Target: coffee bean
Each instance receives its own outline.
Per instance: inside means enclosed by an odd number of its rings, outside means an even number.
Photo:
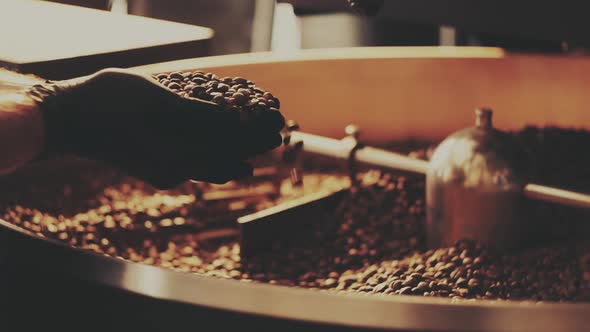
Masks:
[[[207,79],[200,77],[195,77],[191,79],[191,82],[198,85],[206,84],[208,81]]]
[[[213,102],[219,105],[224,104],[225,102],[225,98],[221,95],[216,95],[210,100]]]
[[[217,90],[220,92],[224,93],[228,91],[230,87],[226,84],[222,83],[219,83],[217,87]]]
[[[402,283],[402,286],[406,287],[411,286],[415,286],[419,282],[418,280],[411,277],[407,277]]]
[[[479,281],[477,279],[473,279],[473,278],[468,281],[468,287],[471,288],[475,288],[479,286]]]
[[[232,95],[232,97],[234,100],[234,104],[238,105],[242,105],[248,100],[246,96],[243,94],[239,92],[236,93]]]
[[[329,278],[324,281],[324,286],[330,288],[336,285],[337,284],[337,280],[333,278]]]
[[[458,288],[456,291],[457,294],[462,297],[466,297],[469,293],[469,290],[465,288]]]
[[[456,285],[460,287],[465,287],[467,284],[467,279],[463,278],[458,278],[456,282]]]
[[[191,91],[191,95],[196,96],[200,95],[198,94],[206,91],[206,88],[202,86],[194,86]]]
[[[473,261],[473,263],[475,266],[479,266],[482,262],[482,258],[480,257],[476,257]]]
[[[363,286],[357,289],[358,292],[371,292],[373,289],[373,287],[369,286]]]
[[[400,290],[398,289],[402,288],[402,283],[404,283],[400,280],[394,280],[390,282],[389,283],[389,288],[395,291],[396,290]]]
[[[237,92],[242,94],[247,97],[248,97],[252,94],[251,90],[242,88],[238,88],[237,91]]]
[[[402,288],[398,291],[397,292],[398,294],[403,295],[408,295],[412,294],[412,287],[404,287]]]
[[[422,278],[422,274],[418,273],[411,273],[409,276],[409,277],[418,281],[420,281],[424,278]]]
[[[179,90],[181,89],[181,85],[177,83],[172,82],[172,83],[168,85],[169,88],[173,90]]]
[[[462,270],[459,268],[457,268],[451,272],[449,276],[450,276],[451,279],[459,279],[462,273]]]
[[[173,72],[169,74],[168,77],[170,80],[175,79],[182,80],[184,77],[181,72]]]
[[[359,280],[361,282],[366,283],[369,279],[370,278],[376,274],[377,272],[378,267],[373,265],[374,266],[369,267],[361,276]]]
[[[392,271],[390,274],[392,276],[398,276],[402,275],[404,271],[401,269],[397,268],[393,270]]]
[[[217,88],[219,83],[216,81],[209,81],[203,85],[205,86],[205,87],[214,89],[214,92]]]
[[[204,92],[200,92],[198,95],[198,98],[201,99],[210,101],[213,97],[214,96],[212,96],[208,93],[205,91]]]
[[[423,282],[419,282],[416,287],[419,290],[424,290],[429,288],[429,284],[427,282],[421,281]]]

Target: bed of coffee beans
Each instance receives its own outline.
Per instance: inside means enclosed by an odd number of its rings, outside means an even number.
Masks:
[[[423,246],[423,180],[416,178],[412,179],[369,171],[363,178],[363,186],[346,197],[337,211],[338,219],[332,229],[325,231],[331,225],[322,225],[323,230],[301,247],[296,244],[285,244],[284,250],[278,245],[272,253],[256,258],[247,267],[253,269],[256,277],[268,282],[269,274],[277,283],[337,291],[349,291],[363,293],[431,296],[474,299],[499,299],[553,301],[590,301],[590,252],[587,247],[561,243],[509,253],[493,252],[468,241],[462,241],[451,247],[425,250]]]
[[[59,174],[50,169],[52,176],[17,175],[1,180],[2,184],[20,190],[2,194],[2,218],[42,236],[66,242],[73,246],[140,263],[155,265],[180,271],[250,282],[260,282],[328,291],[394,295],[412,295],[475,299],[491,299],[549,301],[590,301],[590,249],[577,241],[556,239],[545,246],[512,252],[495,252],[468,241],[462,241],[450,247],[428,250],[424,249],[424,179],[419,176],[411,177],[373,171],[362,173],[360,186],[353,188],[339,204],[332,219],[318,221],[305,240],[296,239],[274,243],[272,250],[246,259],[241,257],[235,218],[317,189],[332,186],[336,188],[346,183],[346,177],[332,174],[306,173],[303,188],[292,185],[286,180],[277,189],[275,181],[271,181],[273,169],[247,181],[219,186],[197,183],[188,183],[173,191],[158,192],[141,182],[104,167],[84,165]],[[581,133],[562,131],[562,135],[580,138]],[[540,131],[528,139],[539,145]],[[548,153],[564,154],[547,150],[539,155],[549,159]],[[427,157],[428,153],[423,151],[413,155]],[[560,220],[561,228],[568,221]],[[563,218],[558,213],[551,218]],[[590,136],[582,136],[590,143]]]

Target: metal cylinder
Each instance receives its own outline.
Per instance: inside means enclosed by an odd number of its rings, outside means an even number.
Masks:
[[[467,239],[475,240],[487,246],[506,249],[516,247],[520,244],[526,227],[523,223],[524,199],[522,192],[524,185],[528,182],[532,165],[530,156],[524,148],[509,135],[492,127],[492,111],[488,109],[477,109],[475,126],[458,131],[447,138],[439,145],[433,154],[427,176],[426,200],[427,204],[427,241],[430,248],[450,245],[460,240]]]

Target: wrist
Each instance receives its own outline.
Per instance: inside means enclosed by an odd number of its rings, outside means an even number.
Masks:
[[[65,122],[68,120],[64,115],[69,109],[63,101],[64,98],[62,89],[57,85],[51,82],[47,82],[43,84],[38,84],[33,86],[27,90],[26,94],[36,106],[37,110],[36,114],[40,117],[44,134],[43,146],[40,152],[37,156],[36,160],[45,160],[53,157],[60,156],[67,153],[66,145],[67,139],[67,126]]]
[[[27,94],[20,92],[10,93],[0,94],[0,150],[4,156],[0,160],[0,174],[7,174],[33,160],[43,151],[45,144],[45,128],[43,118],[38,106]]]

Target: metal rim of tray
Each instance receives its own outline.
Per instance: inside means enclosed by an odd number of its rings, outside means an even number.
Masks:
[[[471,300],[456,300],[410,296],[388,296],[384,295],[328,292],[258,283],[249,283],[203,276],[124,260],[73,247],[53,239],[43,238],[8,222],[0,220],[4,240],[13,240],[10,254],[17,252],[22,258],[35,257],[41,252],[44,257],[43,262],[52,268],[44,269],[44,273],[67,273],[74,277],[157,299],[263,316],[356,327],[410,330],[446,331],[586,331],[590,322],[590,304]]]

